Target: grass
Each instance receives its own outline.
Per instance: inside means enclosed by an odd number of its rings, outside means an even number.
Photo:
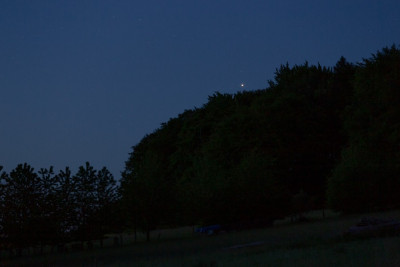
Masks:
[[[270,228],[220,234],[216,236],[205,236],[193,235],[191,227],[172,229],[159,230],[152,233],[154,240],[150,242],[142,242],[143,236],[138,237],[139,242],[132,244],[134,235],[124,235],[124,247],[103,249],[61,254],[50,254],[39,257],[33,257],[17,259],[0,264],[2,266],[49,266],[192,266],[335,266],[400,266],[400,237],[392,237],[356,240],[346,240],[341,237],[341,233],[353,225],[363,216],[400,219],[400,211],[345,216],[329,213],[326,219],[321,220],[318,212],[308,214],[307,217],[314,220],[304,223],[290,224],[288,220],[278,221],[275,226]],[[244,244],[257,244],[252,246],[236,248],[231,247]]]

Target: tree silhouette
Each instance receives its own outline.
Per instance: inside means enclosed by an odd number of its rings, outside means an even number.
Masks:
[[[105,233],[121,230],[121,220],[119,204],[119,198],[115,179],[105,166],[98,172],[87,162],[85,167],[81,166],[74,177],[68,167],[55,175],[52,166],[48,169],[41,168],[37,174],[32,167],[26,163],[20,164],[8,174],[3,172],[0,179],[0,235],[2,244],[13,250],[15,249],[20,256],[23,248],[39,246],[41,253],[45,245],[62,248],[65,243],[75,240],[88,241],[100,238],[101,244]]]
[[[325,187],[326,179],[339,156],[344,143],[342,127],[337,105],[340,102],[329,98],[340,85],[340,77],[329,69],[321,66],[311,66],[307,63],[295,67],[283,66],[277,70],[274,81],[270,81],[268,89],[251,92],[240,92],[234,95],[216,93],[208,98],[208,102],[200,108],[186,111],[145,137],[134,147],[127,162],[121,185],[123,200],[135,213],[136,220],[143,220],[147,231],[159,223],[230,223],[242,220],[272,220],[289,214],[292,196],[302,190],[315,200],[314,207],[324,207]],[[346,78],[347,64],[343,59],[335,70]]]
[[[8,174],[2,172],[1,179],[1,191],[2,191],[0,219],[2,226],[2,230],[4,234],[4,241],[17,250],[17,254],[20,255],[23,248],[36,245],[40,242],[40,238],[38,234],[43,229],[39,223],[43,217],[42,209],[43,203],[41,196],[41,190],[40,179],[31,166],[26,163],[19,165]]]
[[[385,48],[363,61],[356,69],[354,81],[354,94],[351,104],[348,108],[344,121],[348,136],[349,144],[343,151],[341,160],[334,170],[328,185],[328,199],[330,207],[347,212],[351,212],[396,207],[400,200],[397,193],[400,188],[400,182],[398,175],[400,168],[400,155],[399,151],[400,135],[400,89],[400,50],[394,46],[390,48]]]
[[[58,226],[58,238],[57,243],[62,244],[71,241],[75,232],[77,231],[79,223],[78,219],[77,208],[78,204],[77,199],[77,184],[71,173],[70,168],[66,167],[64,170],[60,170],[55,178],[56,182],[55,191],[55,202],[57,203],[56,207],[55,216],[54,220]]]
[[[119,215],[115,212],[119,211],[115,205],[118,199],[117,191],[116,182],[113,176],[105,166],[101,170],[96,172],[96,178],[94,184],[94,208],[93,212],[90,217],[88,223],[90,230],[92,239],[100,239],[101,247],[103,247],[103,242],[104,234],[108,233],[113,231],[115,226],[115,221]]]

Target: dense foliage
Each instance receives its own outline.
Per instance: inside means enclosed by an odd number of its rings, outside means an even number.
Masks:
[[[354,65],[341,58],[333,69],[305,64],[292,67],[285,65],[280,67],[266,89],[249,92],[240,92],[234,95],[216,93],[200,108],[188,110],[164,124],[134,147],[126,166],[121,185],[121,192],[134,222],[149,230],[161,223],[176,224],[199,223],[228,223],[261,221],[267,223],[284,216],[313,208],[325,208],[327,179],[335,169],[329,183],[329,200],[334,208],[343,209],[338,200],[339,194],[335,191],[336,177],[346,158],[340,155],[354,142],[344,125],[351,125],[350,110],[358,107],[363,90],[362,75],[369,75],[367,65],[377,60],[375,56],[364,65]],[[356,126],[347,126],[354,132]],[[358,92],[353,87],[358,84]]]
[[[400,183],[400,51],[394,46],[385,49],[356,65],[349,63],[342,57],[333,68],[305,64],[298,66],[283,65],[276,71],[274,81],[269,81],[269,86],[263,90],[239,92],[233,95],[216,93],[200,108],[185,111],[142,139],[134,148],[126,164],[121,186],[121,193],[133,223],[149,230],[160,224],[218,223],[259,222],[267,223],[284,216],[298,214],[308,209],[325,207],[326,203],[333,209],[349,212],[398,206]]]
[[[218,224],[234,227],[247,227],[271,224],[276,219],[290,215],[299,218],[304,211],[329,207],[342,212],[357,212],[400,207],[400,171],[400,51],[395,45],[378,53],[358,64],[351,64],[342,57],[333,68],[305,64],[291,67],[287,64],[277,69],[274,80],[263,90],[239,92],[233,95],[214,93],[202,107],[186,111],[165,123],[134,146],[126,163],[119,189],[113,177],[106,168],[96,171],[88,162],[73,176],[68,167],[55,175],[53,168],[43,169],[36,173],[28,164],[21,164],[9,173],[2,172],[0,182],[0,246],[19,249],[26,247],[63,244],[70,241],[101,239],[105,233],[122,229],[126,222],[147,232],[161,225]]]
[[[338,164],[329,180],[328,199],[330,207],[347,212],[364,211],[399,207],[400,197],[398,193],[400,189],[400,51],[394,46],[380,51],[359,65],[354,77],[354,97],[352,103],[347,108],[344,123],[348,135],[349,143],[343,151],[340,163]]]
[[[20,164],[9,173],[4,172],[1,174],[0,191],[0,242],[2,249],[16,249],[17,253],[21,253],[22,248],[39,246],[43,249],[44,245],[59,246],[71,241],[87,241],[97,239],[102,239],[104,234],[116,229],[115,213],[117,210],[115,206],[118,200],[116,182],[112,175],[105,167],[97,172],[87,161],[86,166],[81,166],[76,174],[72,175],[68,167],[55,174],[52,167],[35,172],[29,164]]]

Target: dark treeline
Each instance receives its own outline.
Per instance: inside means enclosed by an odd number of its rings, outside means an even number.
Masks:
[[[21,164],[9,173],[2,172],[0,182],[0,249],[8,248],[19,252],[27,247],[59,246],[74,241],[102,240],[104,234],[123,230],[127,227],[139,228],[147,232],[157,227],[216,223],[234,227],[269,225],[276,219],[291,216],[299,218],[306,210],[330,208],[347,213],[400,207],[400,79],[400,50],[395,46],[385,48],[358,64],[349,63],[342,57],[333,68],[305,64],[291,67],[287,64],[280,67],[266,89],[228,94],[214,93],[202,107],[186,111],[165,123],[134,146],[122,174],[121,185],[117,187],[115,179],[107,169],[95,170],[88,162],[73,175],[68,167],[56,174],[52,167],[35,172],[29,164]]]
[[[327,207],[346,212],[382,209],[399,206],[400,166],[400,50],[394,46],[380,51],[358,64],[349,63],[342,57],[333,68],[305,64],[297,66],[282,65],[276,72],[274,80],[263,90],[239,92],[233,95],[216,93],[202,107],[186,111],[165,123],[152,133],[147,135],[134,147],[126,164],[121,183],[122,202],[129,211],[131,224],[148,231],[162,224],[170,225],[251,222],[271,223],[275,219],[290,215],[299,214],[310,209],[322,209]]]
[[[80,166],[77,173],[73,175],[68,167],[55,174],[52,167],[48,169],[41,169],[37,172],[28,164],[20,164],[9,173],[4,172],[1,174],[0,191],[0,243],[2,248],[21,254],[22,249],[30,247],[38,247],[42,252],[45,245],[61,248],[65,244],[72,241],[79,241],[102,240],[105,234],[121,228],[123,224],[118,220],[119,216],[119,197],[115,179],[105,167],[97,171],[87,162],[85,166]]]

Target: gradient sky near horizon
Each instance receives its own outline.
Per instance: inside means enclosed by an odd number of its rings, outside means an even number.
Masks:
[[[152,132],[163,123],[187,109],[202,106],[214,92],[228,93],[266,88],[268,80],[273,79],[276,68],[287,62],[291,65],[305,63],[333,66],[342,55],[350,62],[358,62],[386,46],[400,43],[400,0],[344,0],[332,1],[262,0],[73,0],[0,0],[0,164],[9,172],[20,163],[28,162],[37,170],[53,165],[56,172],[68,166],[74,171],[88,160],[97,169],[106,166],[118,180],[133,146],[139,142],[144,135]]]

